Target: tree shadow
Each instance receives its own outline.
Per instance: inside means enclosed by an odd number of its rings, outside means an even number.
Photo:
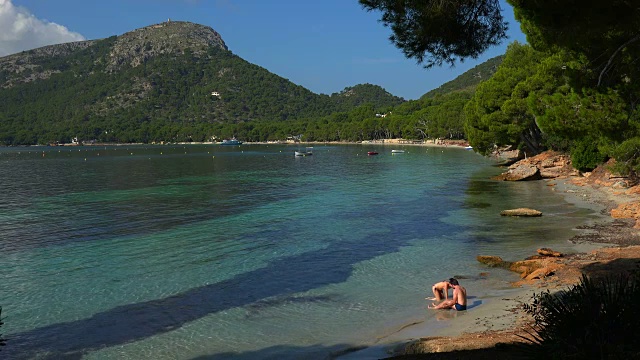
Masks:
[[[619,258],[603,263],[599,262],[586,265],[581,270],[584,275],[594,279],[603,278],[608,276],[620,274],[620,273],[629,274],[640,270],[640,259],[636,258]]]
[[[303,347],[278,345],[254,351],[240,352],[230,352],[208,355],[198,356],[190,360],[225,360],[229,359],[238,360],[252,360],[256,359],[267,360],[287,360],[310,359],[337,359],[341,356],[365,349],[363,346],[358,347],[346,344],[338,344],[330,346],[314,345]]]
[[[87,353],[109,347],[130,343],[175,330],[188,323],[219,312],[234,308],[249,307],[250,313],[266,306],[273,306],[281,299],[291,299],[310,290],[332,284],[343,283],[351,276],[354,264],[397,251],[408,244],[418,233],[422,236],[436,230],[433,223],[424,223],[408,217],[399,227],[404,227],[408,224],[419,224],[404,231],[404,236],[397,237],[390,241],[386,232],[368,238],[366,244],[361,245],[347,241],[330,243],[324,248],[273,260],[265,267],[239,274],[226,280],[193,288],[167,297],[118,306],[95,314],[87,318],[52,324],[8,336],[7,346],[3,348],[3,356],[8,359],[77,359]],[[303,297],[299,301],[327,301],[312,297]],[[439,223],[438,232],[446,232],[447,223]]]

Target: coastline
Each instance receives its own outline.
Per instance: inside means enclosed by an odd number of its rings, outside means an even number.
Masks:
[[[562,257],[551,260],[553,272],[538,279],[518,281],[512,285],[518,290],[510,292],[508,297],[500,297],[485,302],[471,311],[448,321],[446,326],[434,329],[433,324],[409,324],[368,348],[347,350],[333,357],[341,360],[390,359],[463,359],[492,358],[505,355],[503,344],[523,343],[529,335],[526,331],[532,320],[523,310],[523,304],[529,304],[533,295],[545,291],[557,291],[578,283],[582,275],[596,276],[633,269],[640,256],[640,225],[635,224],[640,221],[640,206],[639,185],[621,184],[620,178],[612,177],[604,166],[587,175],[565,173],[555,178],[543,179],[552,190],[568,202],[578,207],[592,209],[601,215],[598,221],[580,228],[580,233],[569,240],[573,250]],[[518,261],[524,259],[504,259],[510,261]]]

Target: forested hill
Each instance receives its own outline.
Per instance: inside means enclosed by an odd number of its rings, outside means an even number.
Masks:
[[[203,127],[217,124],[290,121],[324,116],[365,104],[370,104],[381,111],[405,101],[377,86],[368,84],[355,86],[330,96],[314,93],[241,58],[231,52],[219,34],[213,28],[187,22],[164,22],[105,39],[49,46],[0,58],[0,144],[30,144],[68,141],[73,137],[122,142],[149,139],[147,133],[153,133],[155,138],[163,138],[162,131],[173,132],[180,127]]]
[[[331,98],[335,104],[336,103],[340,111],[347,111],[359,106],[367,104],[375,104],[377,109],[380,110],[397,105],[403,102],[404,100],[391,94],[381,87],[367,83],[345,88],[342,92],[331,94]]]
[[[441,95],[461,91],[473,91],[479,83],[488,79],[496,72],[504,57],[505,56],[501,55],[490,59],[485,62],[478,65],[457,77],[453,80],[446,83],[435,89],[428,92],[422,96],[423,99],[433,97],[439,94]]]

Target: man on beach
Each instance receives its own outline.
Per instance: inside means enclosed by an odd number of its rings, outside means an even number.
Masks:
[[[452,287],[449,282],[451,279],[448,280],[445,280],[437,283],[432,286],[432,291],[434,295],[434,297],[428,298],[425,299],[429,300],[434,300],[439,301],[448,299],[448,292],[449,288],[453,288]]]
[[[454,309],[458,311],[462,311],[467,309],[467,298],[466,289],[458,284],[457,279],[453,278],[449,280],[449,284],[453,287],[453,295],[452,299],[443,301],[443,302],[437,305],[434,303],[427,308],[431,309]]]

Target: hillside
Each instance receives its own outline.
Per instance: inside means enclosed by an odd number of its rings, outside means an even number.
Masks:
[[[338,105],[338,110],[343,111],[347,111],[358,106],[364,105],[368,103],[373,104],[380,110],[383,108],[395,106],[404,102],[403,98],[397,97],[391,94],[381,87],[367,83],[345,88],[344,90],[338,93],[334,93],[330,96],[334,103]]]
[[[453,80],[446,83],[435,89],[428,92],[421,97],[422,99],[435,97],[437,95],[441,95],[461,91],[473,91],[479,83],[490,78],[497,70],[498,66],[502,63],[504,56],[501,55],[490,59],[483,63],[476,66],[457,77]]]
[[[348,111],[362,104],[371,104],[377,109],[384,109],[402,103],[403,99],[394,96],[372,84],[358,85],[331,96],[316,94],[243,59],[229,51],[221,36],[212,28],[187,22],[172,21],[146,27],[105,39],[49,46],[0,58],[0,144],[25,144],[65,142],[76,136],[86,139],[122,142],[137,140],[147,141],[151,132],[160,137],[166,127],[166,141],[175,138],[176,129],[183,127],[205,127],[214,124],[245,123],[269,121],[289,121],[326,116],[339,111]]]

